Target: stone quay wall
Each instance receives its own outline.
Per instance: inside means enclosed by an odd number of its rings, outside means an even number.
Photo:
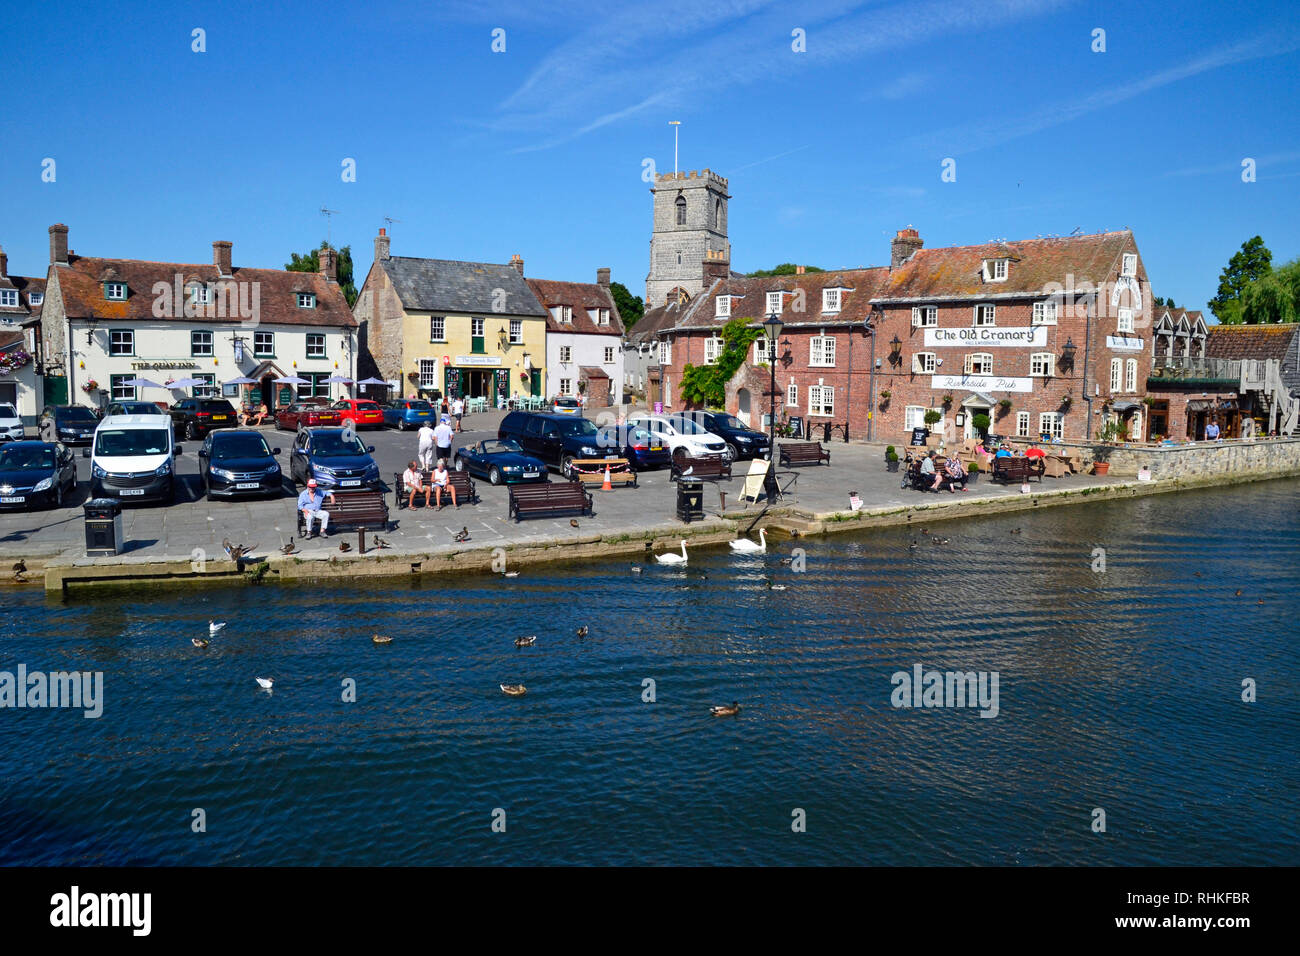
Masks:
[[[1219,475],[1240,477],[1249,476],[1261,477],[1300,474],[1300,437],[1283,439],[1227,440],[1220,442],[1200,442],[1167,446],[1131,444],[1112,445],[1069,443],[1037,446],[1050,451],[1064,450],[1066,454],[1078,452],[1087,467],[1098,461],[1110,462],[1110,474],[1122,477],[1135,477],[1144,466],[1149,468],[1153,480],[1207,478]]]

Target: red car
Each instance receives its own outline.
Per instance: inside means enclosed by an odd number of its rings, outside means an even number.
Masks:
[[[339,426],[342,422],[342,417],[336,409],[313,403],[298,403],[279,409],[276,414],[276,429],[296,430],[307,427],[326,426]]]
[[[344,424],[351,422],[354,428],[369,427],[381,428],[385,424],[382,408],[373,400],[367,399],[343,398],[333,404],[330,409],[338,411]]]

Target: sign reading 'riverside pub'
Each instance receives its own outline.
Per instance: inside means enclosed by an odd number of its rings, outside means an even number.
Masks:
[[[1030,392],[1033,388],[1033,377],[1007,377],[976,375],[933,375],[931,388],[949,390],[966,389],[983,392]]]
[[[1044,326],[1013,328],[986,326],[969,328],[925,328],[924,341],[926,347],[965,346],[996,347],[1046,347],[1048,329]]]

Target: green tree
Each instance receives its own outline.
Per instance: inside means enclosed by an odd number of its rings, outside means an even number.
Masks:
[[[686,364],[680,385],[683,400],[689,405],[722,408],[725,404],[726,385],[746,359],[750,345],[760,336],[765,334],[761,326],[751,325],[752,320],[747,318],[732,318],[717,333],[722,340],[722,349],[714,364],[698,366]]]
[[[350,245],[334,250],[338,253],[337,270],[337,279],[349,307],[354,305],[359,293],[354,284],[353,262]],[[303,272],[320,272],[319,252],[324,249],[335,247],[323,240],[319,247],[305,255],[291,253],[291,261],[285,265],[285,270]]]
[[[631,293],[626,286],[618,282],[610,282],[610,292],[626,329],[630,330],[644,315],[644,301]]]
[[[1241,296],[1241,322],[1251,324],[1292,323],[1300,319],[1300,259],[1296,259],[1246,285]]]
[[[1240,324],[1244,319],[1241,307],[1242,292],[1246,285],[1268,274],[1271,270],[1272,253],[1265,245],[1261,237],[1257,235],[1242,244],[1241,250],[1233,255],[1221,273],[1216,296],[1208,303],[1211,310],[1222,324]]]
[[[1158,296],[1153,298],[1153,304],[1157,307],[1163,307],[1171,309],[1178,309],[1172,297],[1160,297]]]
[[[778,265],[772,269],[766,270],[759,270],[748,274],[748,277],[757,278],[791,275],[797,274],[797,265],[789,262]],[[818,273],[826,271],[821,268],[813,266],[805,266],[805,273]]]

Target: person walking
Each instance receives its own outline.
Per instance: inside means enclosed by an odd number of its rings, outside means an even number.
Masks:
[[[436,440],[435,430],[426,419],[422,424],[418,432],[418,448],[417,457],[420,467],[425,470],[431,470],[433,466],[434,452]]]
[[[316,479],[310,479],[305,488],[298,498],[297,506],[303,516],[306,529],[305,538],[310,539],[314,537],[312,526],[313,518],[319,519],[321,536],[326,536],[330,515],[322,507],[326,496],[332,505],[336,502],[332,492],[319,493]]]
[[[436,457],[441,460],[450,460],[452,443],[454,439],[454,431],[447,416],[443,416],[438,426],[432,430],[436,444]]]
[[[464,402],[462,397],[458,396],[454,400],[452,406],[452,410],[456,423],[456,432],[459,433],[462,431],[462,419],[464,412]]]

